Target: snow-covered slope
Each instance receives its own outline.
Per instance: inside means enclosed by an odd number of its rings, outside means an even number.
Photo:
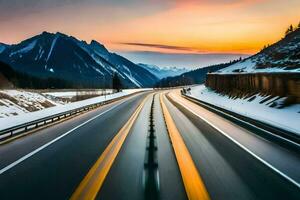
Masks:
[[[8,128],[25,123],[46,117],[74,109],[93,104],[121,97],[137,92],[149,90],[150,89],[126,89],[121,92],[117,93],[115,93],[105,96],[101,96],[88,99],[71,103],[69,103],[62,105],[58,105],[43,109],[38,110],[34,112],[20,111],[20,109],[18,110],[19,112],[14,114],[6,115],[8,111],[10,114],[12,110],[6,110],[7,109],[14,109],[17,107],[14,107],[12,103],[9,108],[9,106],[4,106],[0,103],[0,112],[5,114],[0,117],[0,130],[2,130]],[[25,97],[26,101],[30,99],[29,103],[32,99],[32,102],[38,103],[39,96],[34,97],[30,94]],[[22,93],[21,91],[22,95],[24,95],[23,91]],[[14,96],[11,92],[7,92],[10,93]],[[12,115],[16,115],[17,116],[12,116]]]
[[[278,42],[264,49],[257,54],[249,58],[218,71],[220,73],[242,73],[271,72],[300,72],[300,27],[292,33],[290,33],[284,38]]]
[[[152,87],[154,83],[156,83],[158,80],[156,76],[147,70],[140,66],[135,64],[127,59],[115,53],[111,53],[101,44],[93,40],[90,44],[89,47],[97,54],[92,56],[94,56],[94,57],[98,56],[102,57],[107,61],[115,66],[115,69],[121,73],[121,77],[128,79],[136,85],[136,86],[141,87]]]
[[[107,89],[105,90],[101,89],[99,90],[78,90],[80,91],[74,90],[65,90],[67,91],[62,90],[47,92],[41,93],[44,95],[48,97],[48,96],[57,97],[55,98],[71,99],[77,96],[93,95],[97,95],[100,96],[106,94],[106,95],[114,93],[112,89]]]
[[[10,65],[16,70],[20,72],[25,73],[41,78],[55,78],[67,81],[80,87],[92,87],[107,86],[111,84],[111,80],[113,73],[117,73],[125,87],[150,87],[158,80],[155,76],[141,67],[132,63],[124,58],[115,54],[111,53],[102,45],[95,41],[93,41],[89,44],[84,41],[77,40],[76,38],[60,33],[53,34],[44,31],[42,34],[35,36],[15,45],[6,46],[0,53],[0,60]]]
[[[177,76],[186,72],[189,71],[189,70],[185,68],[169,67],[159,67],[155,65],[152,65],[140,63],[138,65],[144,68],[149,71],[157,77],[157,78],[162,79],[168,77],[170,77]]]
[[[192,87],[190,92],[188,95],[209,103],[243,115],[269,124],[281,128],[300,134],[300,104],[297,104],[282,108],[279,108],[286,97],[277,97],[269,98],[269,96],[263,96],[256,94],[247,98],[242,99],[238,98],[234,98],[229,96],[217,93],[201,84],[200,86]]]
[[[56,102],[47,98],[41,94],[32,92],[16,90],[0,90],[0,118],[18,115],[20,114],[27,113],[44,109],[50,107],[51,107],[62,104],[60,102]]]
[[[1,53],[6,49],[7,45],[2,43],[0,43],[0,53]]]

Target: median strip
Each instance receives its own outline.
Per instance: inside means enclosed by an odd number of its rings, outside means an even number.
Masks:
[[[106,177],[113,163],[123,144],[133,125],[144,105],[149,95],[142,101],[142,102],[127,122],[120,130],[113,139],[104,151],[96,162],[89,171],[77,188],[71,197],[71,200],[84,199],[95,199],[99,190],[103,184]]]
[[[159,183],[159,173],[158,169],[157,150],[157,146],[155,130],[154,119],[154,109],[155,95],[153,95],[150,111],[149,122],[149,132],[147,138],[146,152],[145,157],[144,168],[143,177],[143,181],[145,200],[155,200],[159,199],[159,192],[160,188]]]
[[[164,117],[169,134],[175,154],[179,167],[185,188],[187,195],[189,200],[196,200],[200,199],[205,200],[209,200],[210,198],[205,186],[199,174],[190,154],[177,128],[165,104],[163,100],[162,94],[160,94],[160,100],[163,112]]]

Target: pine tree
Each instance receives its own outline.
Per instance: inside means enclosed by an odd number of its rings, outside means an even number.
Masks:
[[[300,28],[300,23],[299,21],[298,28]]]
[[[288,28],[285,33],[285,35],[287,35],[295,30],[294,29],[294,28],[292,24],[288,27]]]
[[[285,32],[285,36],[287,36],[289,34],[289,30],[288,28]]]
[[[115,92],[120,92],[122,87],[122,85],[121,81],[118,76],[116,72],[115,74],[114,72],[112,80],[112,84],[113,90],[117,91]]]

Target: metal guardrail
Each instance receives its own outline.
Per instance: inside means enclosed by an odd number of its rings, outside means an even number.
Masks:
[[[2,141],[9,138],[10,137],[18,135],[37,128],[46,125],[50,124],[59,120],[65,118],[82,113],[87,111],[92,110],[101,106],[121,99],[135,94],[137,93],[133,93],[133,94],[126,95],[121,97],[119,97],[101,102],[88,105],[78,108],[67,111],[53,115],[36,120],[22,124],[5,129],[1,130],[0,131],[0,141]]]
[[[231,121],[236,123],[241,126],[253,132],[258,135],[267,139],[271,139],[276,142],[282,145],[293,149],[299,152],[300,152],[300,136],[297,134],[271,125],[237,113],[228,110],[206,102],[200,100],[190,96],[185,93],[182,89],[181,92],[182,96],[207,109]]]

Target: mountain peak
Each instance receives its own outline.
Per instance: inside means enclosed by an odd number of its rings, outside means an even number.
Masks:
[[[92,40],[90,44],[90,47],[94,49],[97,53],[104,54],[109,54],[109,52],[105,47],[105,46],[94,40]]]
[[[67,37],[71,37],[63,33],[59,32],[54,33],[45,31],[44,31],[39,35],[42,36],[50,36],[51,37],[56,36]]]
[[[102,47],[106,49],[104,46],[105,45],[103,45],[97,41],[95,40],[91,40],[90,45],[95,46],[97,46]]]
[[[95,44],[102,45],[100,43],[95,40],[91,40],[90,44]]]
[[[55,35],[65,37],[69,37],[69,36],[65,34],[60,32],[56,32]]]
[[[3,43],[0,42],[0,46],[9,46],[7,44]]]
[[[0,45],[0,60],[11,65],[13,69],[19,72],[30,74],[31,76],[45,79],[50,78],[56,78],[58,79],[79,87],[101,87],[109,85],[112,73],[117,73],[125,87],[150,87],[157,81],[156,77],[148,71],[138,66],[124,58],[116,54],[110,53],[103,45],[93,39],[89,44],[74,37],[59,32],[55,33],[50,33],[45,31],[40,34],[22,41],[18,44],[10,45],[6,47]]]
[[[47,35],[52,34],[54,33],[46,32],[48,31],[43,31],[41,35]]]

